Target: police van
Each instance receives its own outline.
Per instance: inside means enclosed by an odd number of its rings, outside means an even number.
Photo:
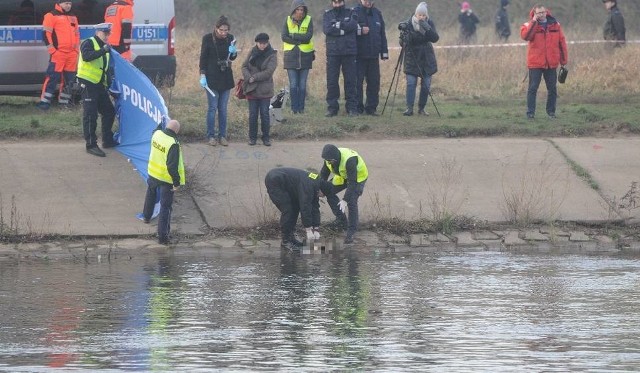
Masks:
[[[49,56],[43,41],[42,23],[44,15],[54,9],[56,0],[0,0],[0,95],[40,95],[49,60]],[[135,0],[134,5],[134,22],[131,48],[133,55],[132,63],[147,75],[156,85],[173,86],[176,69],[176,61],[174,52],[175,42],[175,16],[173,0]],[[77,16],[80,29],[80,38],[83,40],[94,35],[93,25],[104,22],[105,9],[115,0],[73,0],[71,12]]]

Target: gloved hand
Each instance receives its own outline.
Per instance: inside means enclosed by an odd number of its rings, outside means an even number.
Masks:
[[[235,45],[233,44],[231,44],[228,49],[229,54],[235,54],[237,53],[237,49]]]
[[[347,208],[347,203],[344,199],[339,201],[338,206],[341,212],[344,214]]]
[[[199,82],[201,86],[201,87],[205,88],[207,86],[207,82],[206,77],[203,73],[202,75],[201,73]]]
[[[310,226],[309,228],[306,228],[306,233],[307,241],[310,241],[315,239],[314,235],[313,230]]]
[[[103,50],[106,52],[109,52],[111,48],[112,47],[108,44],[106,42],[103,46]]]
[[[319,229],[321,228],[317,227],[313,227],[313,235],[315,240],[321,239],[320,238],[320,234]]]

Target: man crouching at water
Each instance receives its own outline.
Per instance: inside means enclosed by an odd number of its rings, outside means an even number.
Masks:
[[[148,165],[148,188],[146,194],[143,212],[144,223],[150,223],[159,190],[160,193],[160,211],[158,219],[158,240],[160,244],[169,245],[170,222],[174,193],[181,185],[185,185],[185,172],[182,151],[177,136],[180,130],[180,123],[176,120],[170,120],[163,131],[159,125],[153,134],[151,141],[151,148]]]
[[[299,214],[305,229],[308,243],[312,240],[320,238],[320,214],[319,197],[333,195],[333,187],[330,183],[320,178],[318,174],[295,168],[274,168],[268,172],[265,178],[265,184],[269,197],[281,213],[280,222],[282,242],[280,248],[291,250],[299,249],[304,245],[294,237],[295,228]]]

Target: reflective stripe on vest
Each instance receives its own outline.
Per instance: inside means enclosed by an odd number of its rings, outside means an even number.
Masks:
[[[173,185],[173,180],[167,169],[167,160],[170,147],[175,144],[178,144],[179,148],[179,159],[178,170],[180,177],[180,185],[185,185],[185,175],[182,152],[178,142],[175,138],[168,135],[161,130],[157,130],[153,134],[148,166],[148,174],[153,177],[159,180]]]
[[[307,15],[303,20],[299,27],[295,24],[290,16],[287,17],[287,21],[288,31],[291,34],[306,34],[311,21],[311,17]],[[298,46],[301,52],[306,53],[311,53],[314,49],[313,43],[310,39],[309,43],[303,44],[299,44]],[[295,45],[291,44],[285,42],[283,46],[283,51],[288,51],[293,49]]]
[[[338,172],[335,172],[332,166],[330,161],[324,161],[330,171],[334,174],[332,181],[333,185],[342,185],[347,178],[346,164],[348,159],[354,156],[358,157],[357,174],[357,182],[362,182],[368,179],[368,170],[366,165],[364,161],[357,152],[348,148],[339,148],[341,156]]]
[[[81,52],[78,59],[77,77],[84,79],[92,83],[97,84],[102,80],[105,87],[107,83],[106,79],[102,79],[109,64],[109,53],[106,53],[104,56],[91,61],[85,61],[82,57]],[[89,39],[93,45],[93,49],[96,51],[100,50],[100,46],[99,46],[95,36]]]

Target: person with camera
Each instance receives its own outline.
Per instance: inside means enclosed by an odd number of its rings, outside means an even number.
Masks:
[[[602,0],[609,14],[605,23],[603,33],[605,41],[606,40],[616,41],[612,43],[614,47],[621,47],[625,45],[626,33],[623,15],[622,14],[617,6],[617,0]]]
[[[527,92],[527,119],[535,119],[537,91],[543,77],[546,82],[547,93],[546,111],[550,119],[556,119],[557,79],[558,81],[557,69],[559,65],[565,66],[568,61],[568,52],[566,39],[560,24],[542,4],[533,7],[528,15],[532,18],[522,25],[520,30],[521,38],[528,42],[527,51],[527,66],[529,70],[529,84]]]
[[[269,109],[271,97],[274,95],[274,86],[273,75],[277,67],[277,52],[272,47],[269,42],[269,35],[265,33],[258,33],[255,38],[255,45],[252,49],[242,65],[242,74],[244,79],[243,90],[247,98],[249,110],[249,145],[256,145],[258,128],[258,116],[260,117],[262,138],[263,145],[267,146],[271,146],[270,135],[270,116]]]
[[[437,72],[437,63],[434,50],[432,43],[436,43],[439,39],[435,25],[428,15],[428,9],[426,1],[418,4],[413,16],[398,25],[400,32],[400,43],[404,57],[404,71],[406,78],[406,109],[402,115],[412,116],[414,112],[415,93],[417,87],[418,79],[420,79],[420,90],[418,104],[418,115],[428,115],[425,109],[430,92],[432,75]]]
[[[373,0],[360,0],[360,4],[355,9],[358,15],[357,48],[357,86],[356,84],[358,111],[360,114],[377,115],[376,111],[379,101],[380,79],[380,72],[379,59],[386,60],[389,58],[384,19],[380,10],[374,6]],[[365,80],[367,85],[366,92],[366,102],[364,102],[363,87]]]
[[[466,1],[462,2],[460,12],[458,16],[458,20],[460,25],[460,29],[459,44],[467,44],[474,43],[476,39],[476,26],[479,22],[478,17],[474,14],[469,2]]]
[[[206,120],[208,144],[212,146],[219,144],[223,146],[229,146],[226,138],[227,120],[227,107],[231,90],[235,86],[231,63],[237,58],[237,52],[234,36],[229,33],[230,29],[229,20],[223,15],[217,20],[213,32],[204,35],[202,39],[199,65],[200,75],[199,83],[204,88],[208,87],[213,93],[206,91],[208,106]],[[215,129],[216,111],[219,125],[217,135]]]
[[[339,111],[339,105],[338,101],[340,97],[339,76],[342,69],[347,115],[357,117],[358,113],[356,88],[357,80],[356,59],[357,49],[356,34],[358,27],[358,17],[353,8],[345,8],[345,0],[332,0],[332,8],[325,11],[323,18],[323,31],[326,36],[325,40],[326,46],[327,64],[326,68],[327,92],[326,96],[327,108],[326,117],[332,117],[337,115]]]

